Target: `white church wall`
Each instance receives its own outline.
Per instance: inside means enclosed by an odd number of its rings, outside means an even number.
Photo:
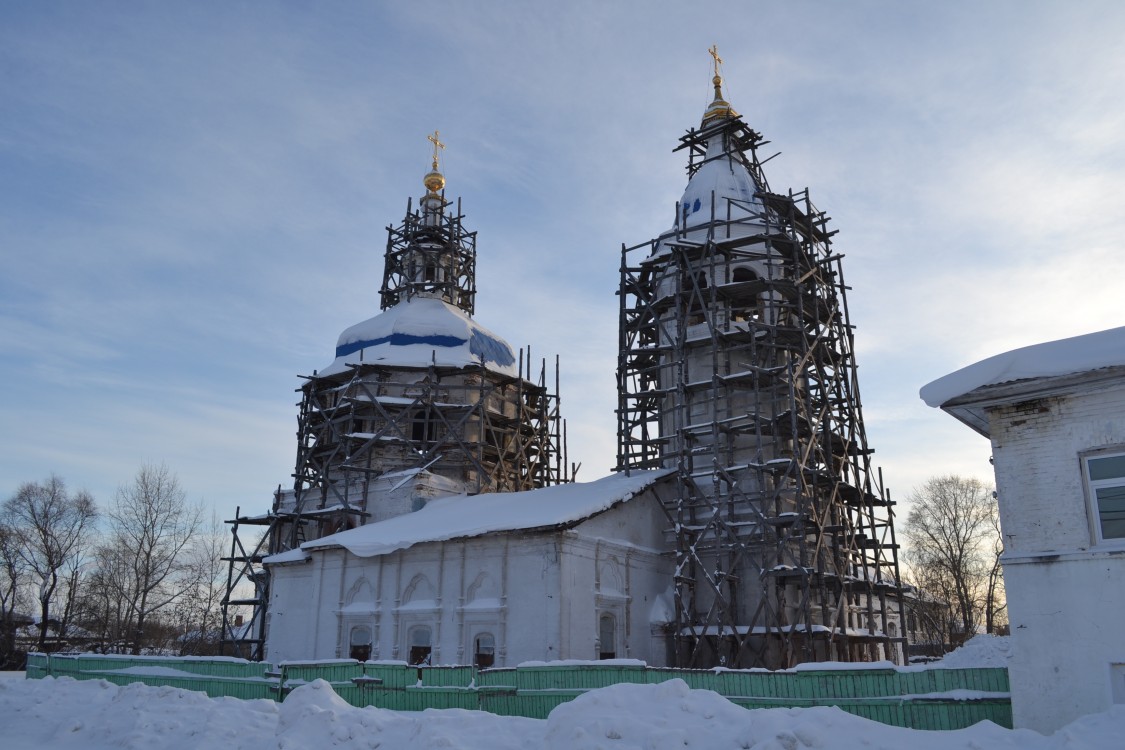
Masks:
[[[370,660],[410,660],[413,640],[426,631],[431,663],[464,664],[473,662],[475,642],[480,635],[491,636],[495,645],[494,666],[503,666],[511,660],[556,659],[559,634],[558,597],[543,594],[558,590],[558,551],[554,535],[499,535],[470,540],[421,544],[383,556],[359,558],[339,548],[313,552],[309,564],[272,565],[273,585],[266,658],[273,660],[352,658],[352,633],[357,627],[371,630]],[[509,590],[520,591],[518,608],[509,607]]]
[[[271,573],[273,577],[267,614],[267,659],[273,661],[307,658],[315,658],[315,654],[307,652],[303,644],[313,644],[311,636],[315,629],[313,619],[315,612],[312,606],[317,588],[314,574],[315,566],[306,563],[273,566]]]
[[[651,617],[659,597],[667,592],[672,577],[673,561],[657,550],[662,540],[666,518],[659,506],[655,488],[629,502],[585,521],[564,538],[562,580],[564,588],[562,659],[597,659],[603,657],[640,659],[656,666],[666,665],[667,649],[662,629],[658,638],[653,639]],[[610,617],[612,628],[607,628],[603,620]],[[612,642],[606,642],[608,633],[613,633]]]
[[[1104,383],[1037,398],[1033,391],[1019,404],[998,406],[988,409],[1005,550],[1004,567],[1012,636],[1011,682],[1015,725],[1050,732],[1084,714],[1105,710],[1114,702],[1125,702],[1120,690],[1115,696],[1113,680],[1125,663],[1125,642],[1121,637],[1121,623],[1125,621],[1125,540],[1098,541],[1086,490],[1083,457],[1093,451],[1118,448],[1125,452],[1125,388],[1119,383],[1108,389]]]
[[[358,658],[410,661],[412,647],[428,643],[430,663],[473,664],[478,644],[493,644],[493,666],[513,666],[521,662],[566,659],[595,659],[604,654],[664,664],[666,647],[660,639],[653,639],[649,619],[659,596],[667,590],[672,562],[653,549],[661,532],[658,502],[649,494],[589,519],[569,531],[494,534],[466,540],[424,543],[381,556],[362,558],[336,547],[312,552],[310,562],[271,566],[273,577],[267,650],[268,660]],[[602,644],[599,627],[604,614],[613,617],[613,644]]]

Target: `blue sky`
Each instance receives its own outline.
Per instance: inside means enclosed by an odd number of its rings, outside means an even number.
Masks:
[[[773,189],[810,187],[814,201],[832,216],[844,262],[869,440],[898,499],[932,474],[951,471],[990,479],[987,441],[917,399],[918,387],[965,364],[1018,346],[1122,325],[1125,221],[1125,6],[1111,2],[1015,2],[568,3],[439,1],[423,3],[4,3],[0,16],[0,498],[54,471],[104,502],[146,462],[166,462],[189,493],[229,517],[236,506],[262,511],[293,470],[298,376],[330,364],[339,331],[377,312],[386,225],[399,222],[429,165],[428,132],[442,131],[448,195],[460,197],[479,247],[477,320],[515,344],[563,361],[562,406],[581,480],[601,477],[613,466],[618,265],[621,245],[643,242],[668,227],[685,178],[676,138],[697,121],[711,96],[709,45],[720,47],[728,99],[780,154],[765,167]]]

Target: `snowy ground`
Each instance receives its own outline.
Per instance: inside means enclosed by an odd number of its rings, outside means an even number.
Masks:
[[[1050,738],[1025,730],[1008,731],[988,722],[954,732],[928,732],[890,727],[853,716],[834,708],[745,710],[709,691],[691,690],[679,679],[657,685],[623,684],[590,692],[554,710],[547,720],[515,718],[462,710],[429,710],[419,713],[404,713],[374,708],[353,709],[320,680],[294,690],[281,705],[267,700],[208,699],[202,693],[134,684],[120,688],[101,680],[47,679],[26,681],[0,680],[0,722],[5,750],[207,750],[277,750],[457,748],[461,750],[595,750],[680,750],[684,748],[778,750],[799,750],[803,748],[929,750],[1119,750],[1125,736],[1125,706],[1078,721]]]
[[[656,685],[623,684],[590,692],[555,709],[546,721],[459,710],[428,710],[418,714],[349,706],[322,680],[296,689],[280,704],[265,700],[210,699],[200,693],[135,684],[120,688],[102,680],[75,681],[68,678],[21,681],[22,673],[0,673],[0,745],[6,750],[221,750],[348,750],[456,748],[460,750],[681,750],[685,748],[747,750],[903,750],[1119,750],[1125,746],[1125,706],[1080,720],[1048,738],[1028,730],[1007,730],[987,722],[959,731],[933,732],[895,728],[853,716],[834,708],[745,710],[710,691],[692,690],[679,679]],[[979,636],[931,667],[1006,666],[1008,639]]]

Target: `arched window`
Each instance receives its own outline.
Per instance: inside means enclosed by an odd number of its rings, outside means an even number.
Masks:
[[[495,661],[495,640],[492,634],[488,633],[479,633],[474,640],[474,666],[480,669],[488,668],[493,666]]]
[[[599,650],[599,659],[616,659],[616,619],[612,614],[604,613],[599,617],[599,629],[598,629],[600,645]]]
[[[750,320],[759,316],[759,301],[756,294],[742,293],[735,297],[736,301],[732,305],[732,318],[736,320]],[[732,283],[756,281],[760,277],[752,270],[745,267],[736,267],[732,273]]]
[[[372,639],[371,629],[365,626],[357,626],[351,628],[349,639],[349,658],[355,659],[359,661],[366,661],[371,657]]]
[[[429,665],[431,662],[432,644],[431,639],[431,629],[427,626],[416,626],[409,631],[409,664],[414,665]]]

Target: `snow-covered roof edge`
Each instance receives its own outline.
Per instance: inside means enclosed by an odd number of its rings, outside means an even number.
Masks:
[[[304,543],[299,550],[268,558],[267,563],[298,562],[306,558],[309,551],[341,546],[361,558],[386,554],[422,543],[475,537],[497,532],[521,531],[570,526],[607,510],[638,495],[669,474],[668,470],[614,474],[592,482],[564,484],[523,492],[452,496],[431,501],[420,510]]]
[[[1125,366],[1125,326],[1103,331],[1023,347],[984,359],[933,381],[922,387],[919,395],[926,404],[936,408],[985,386],[1030,379],[1060,376],[1117,366]]]

